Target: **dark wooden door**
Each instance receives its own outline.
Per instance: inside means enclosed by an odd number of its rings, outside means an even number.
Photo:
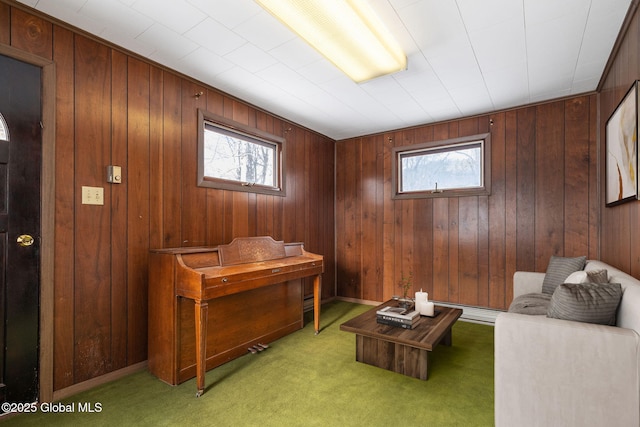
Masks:
[[[42,138],[41,117],[41,71],[39,67],[0,55],[0,135],[0,318],[3,322],[0,329],[0,402],[22,403],[36,401],[38,397],[38,370],[40,267],[40,194]]]

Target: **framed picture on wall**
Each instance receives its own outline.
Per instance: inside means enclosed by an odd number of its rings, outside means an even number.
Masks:
[[[609,207],[638,198],[638,143],[637,139],[638,131],[638,81],[635,81],[606,123],[606,186],[605,190],[606,206]]]

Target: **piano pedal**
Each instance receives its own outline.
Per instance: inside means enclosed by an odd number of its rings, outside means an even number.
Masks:
[[[259,352],[262,352],[264,349],[258,345],[253,345],[255,346],[251,347]]]
[[[257,352],[257,350],[253,347],[249,347],[248,350],[249,351],[253,354],[256,354]]]
[[[259,343],[256,345],[260,347],[264,350],[270,347],[269,346],[269,345],[264,344],[260,343]]]

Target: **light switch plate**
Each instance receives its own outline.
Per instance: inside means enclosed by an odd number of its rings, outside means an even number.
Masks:
[[[100,187],[96,187],[82,186],[82,204],[93,205],[104,205],[104,188]]]

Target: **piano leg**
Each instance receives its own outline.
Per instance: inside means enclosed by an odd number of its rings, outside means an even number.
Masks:
[[[319,334],[320,330],[320,316],[321,294],[321,275],[317,275],[314,279],[313,285],[314,287],[314,321],[315,335]]]
[[[207,332],[208,310],[208,303],[197,300],[195,302],[195,321],[196,361],[196,372],[197,390],[196,397],[201,396],[204,392],[206,364],[206,342]]]

